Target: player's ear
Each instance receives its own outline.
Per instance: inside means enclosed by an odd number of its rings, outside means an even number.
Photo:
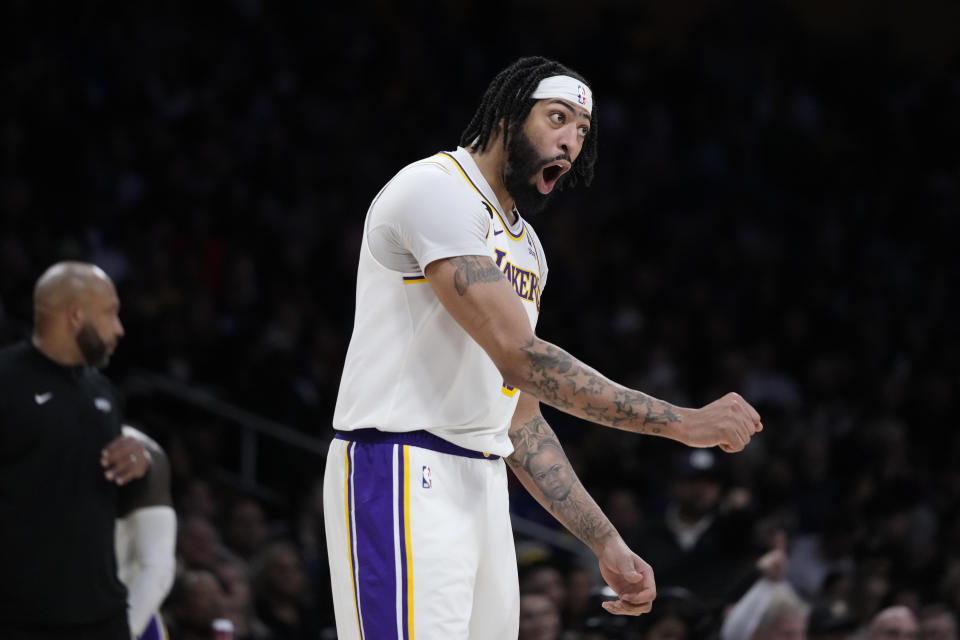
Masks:
[[[505,118],[501,118],[497,123],[490,140],[497,139],[503,148],[507,148],[510,131],[507,127]],[[488,142],[488,147],[490,146]]]
[[[74,333],[78,332],[85,323],[87,319],[85,310],[83,306],[79,304],[73,304],[68,308],[67,317],[68,323],[70,328]]]

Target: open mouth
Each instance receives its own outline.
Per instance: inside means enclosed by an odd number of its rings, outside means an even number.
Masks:
[[[541,194],[547,195],[552,191],[560,177],[572,168],[569,162],[560,160],[553,162],[545,166],[539,173],[538,188]]]

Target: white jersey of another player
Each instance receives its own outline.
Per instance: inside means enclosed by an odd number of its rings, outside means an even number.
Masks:
[[[532,325],[536,324],[547,268],[540,242],[530,225],[521,218],[512,226],[469,153],[461,147],[452,153],[441,153],[404,167],[378,194],[367,213],[358,271],[355,325],[346,358],[333,424],[340,431],[369,428],[397,433],[422,429],[466,449],[505,456],[513,450],[506,432],[516,405],[516,390],[505,386],[497,368],[485,352],[444,309],[424,277],[423,270],[433,260],[462,255],[490,255],[523,301]]]
[[[140,640],[159,640],[167,636],[158,611],[173,583],[175,568],[176,515],[171,500],[169,463],[163,450],[158,444],[141,432],[124,424],[123,435],[140,439],[151,458],[151,465],[144,477],[121,488],[118,518],[116,526],[116,546],[119,577],[128,589],[128,617],[132,635]]]

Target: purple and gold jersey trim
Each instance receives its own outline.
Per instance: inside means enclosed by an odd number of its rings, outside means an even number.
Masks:
[[[424,430],[418,430],[406,432],[392,432],[382,431],[372,428],[366,428],[350,431],[336,431],[334,438],[352,443],[357,442],[367,444],[398,444],[412,446],[446,454],[472,458],[497,460],[499,456],[480,452],[462,447]]]
[[[348,465],[345,498],[351,576],[353,587],[358,635],[360,639],[415,640],[413,550],[411,535],[409,445],[349,441],[345,451],[345,461]],[[358,503],[365,506],[359,511],[353,508]]]
[[[505,220],[499,209],[490,202],[465,171],[457,159],[447,152],[441,152],[438,154],[448,158],[453,161],[464,179],[468,182],[484,201],[497,215],[500,220],[502,226],[508,236],[515,240],[519,240],[524,237],[526,229],[525,222],[518,234],[514,234]]]
[[[425,283],[428,281],[425,275],[417,275],[413,276],[403,276],[403,284],[412,284]]]

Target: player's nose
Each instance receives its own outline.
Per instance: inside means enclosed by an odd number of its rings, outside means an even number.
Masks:
[[[571,161],[576,158],[579,153],[582,143],[579,137],[577,127],[571,124],[558,130],[557,145],[559,151],[564,154],[570,157]]]

